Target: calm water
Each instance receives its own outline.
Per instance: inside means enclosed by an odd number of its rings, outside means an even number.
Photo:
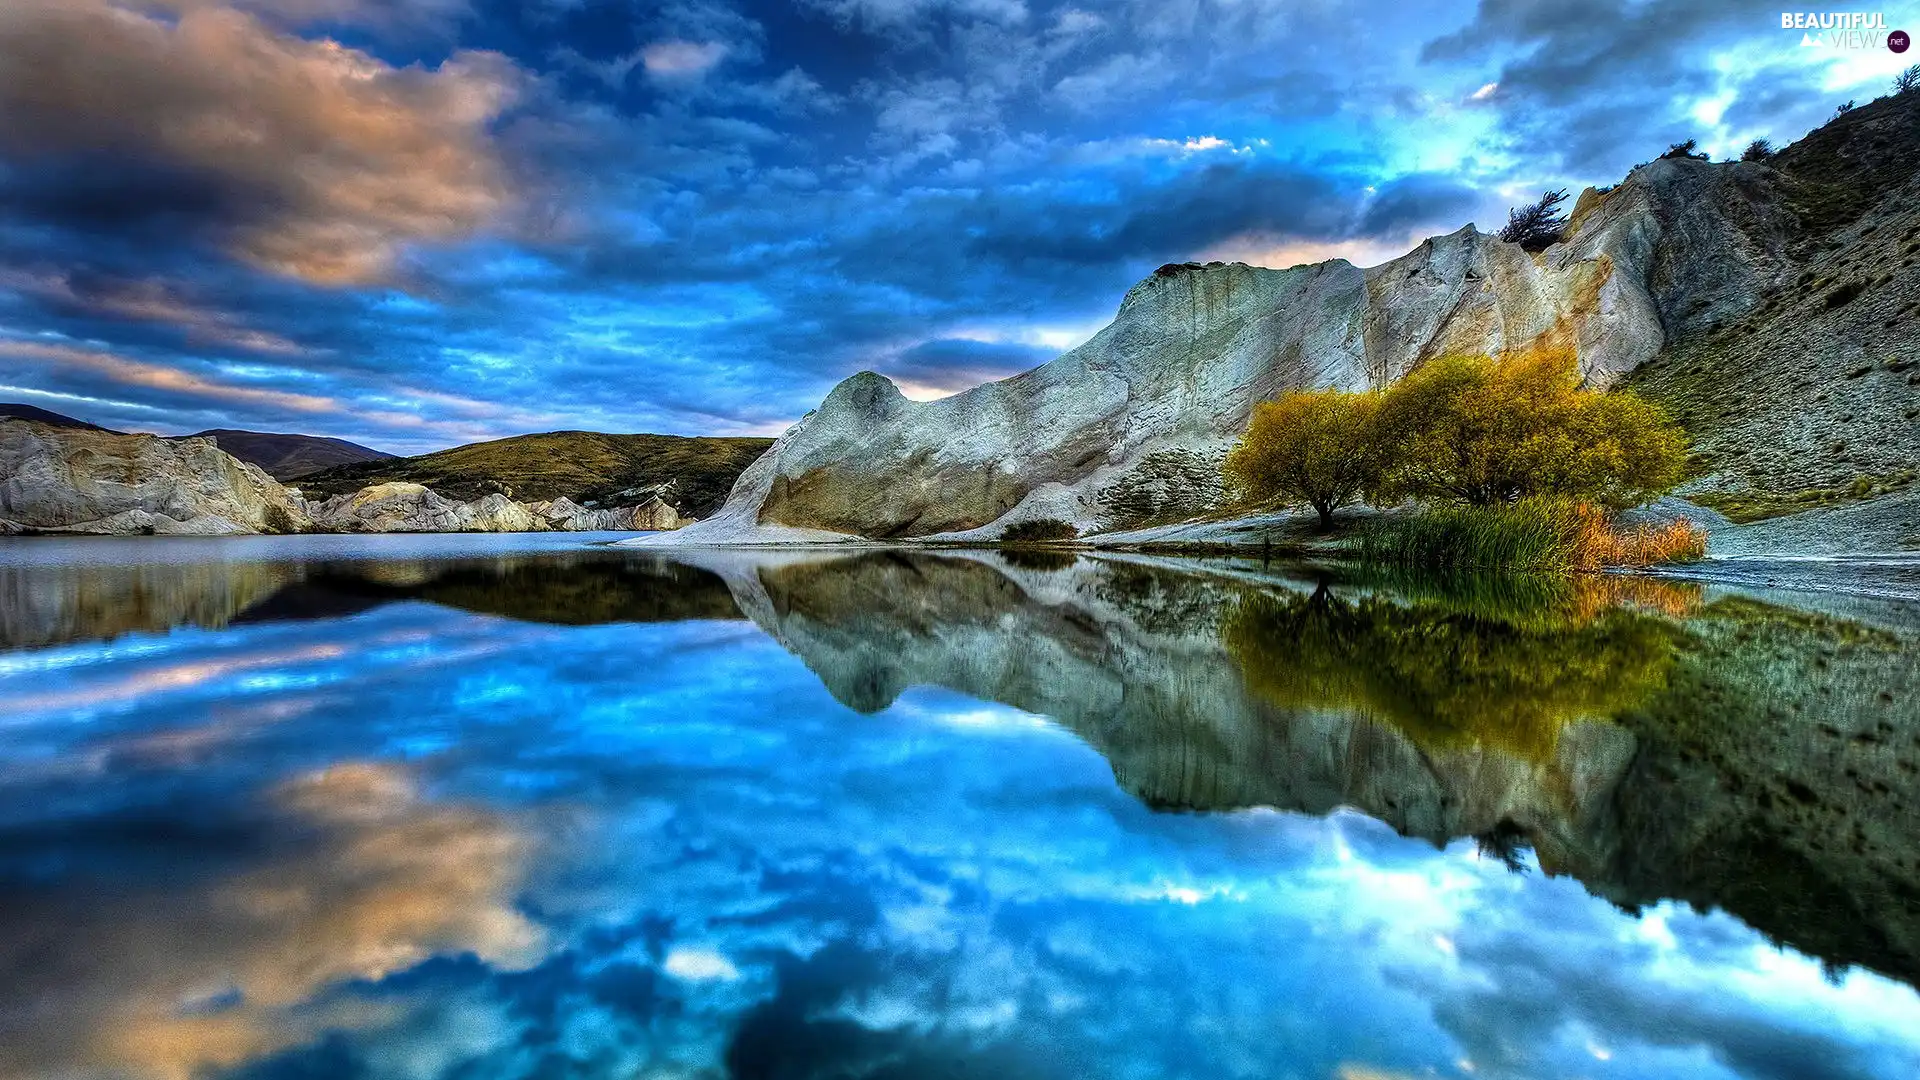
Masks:
[[[1368,581],[1245,563],[881,553],[834,557],[613,552],[561,536],[9,542],[0,559],[0,1077],[1163,1078],[1906,1078],[1920,1075],[1919,611],[1894,603],[1648,582]]]

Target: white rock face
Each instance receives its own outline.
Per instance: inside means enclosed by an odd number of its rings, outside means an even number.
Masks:
[[[636,506],[588,509],[563,496],[552,501],[529,504],[527,508],[537,521],[545,522],[545,527],[560,531],[655,531],[676,529],[691,523],[695,519],[682,517],[675,508],[657,497],[651,497],[644,503]]]
[[[543,530],[546,526],[520,504],[497,492],[468,503],[456,502],[416,483],[393,482],[370,486],[352,494],[335,496],[311,507],[312,520],[321,530],[341,532],[514,532]]]
[[[301,505],[263,471],[221,452],[211,438],[176,439],[54,428],[26,421],[0,420],[0,533],[27,530],[112,534],[210,535],[306,531],[312,524]]]
[[[1015,521],[1058,517],[1085,531],[1198,512],[1220,501],[1218,465],[1258,402],[1295,388],[1360,389],[1392,382],[1431,357],[1557,344],[1575,349],[1589,383],[1607,386],[1660,351],[1669,334],[1748,307],[1779,268],[1786,227],[1766,169],[1663,159],[1640,168],[1615,190],[1581,196],[1567,240],[1535,255],[1466,227],[1364,271],[1342,260],[1278,271],[1220,263],[1167,265],[1128,292],[1114,321],[1087,343],[1027,373],[935,401],[910,402],[884,376],[864,371],[841,384],[738,479],[723,510],[704,523],[640,542],[684,544],[792,543],[871,538],[989,539]]]

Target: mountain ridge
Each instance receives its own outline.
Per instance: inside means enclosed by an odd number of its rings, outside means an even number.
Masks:
[[[293,433],[262,432],[243,429],[214,428],[203,430],[181,438],[211,437],[221,449],[242,460],[259,466],[275,479],[284,483],[336,465],[390,459],[397,456],[342,439]]]

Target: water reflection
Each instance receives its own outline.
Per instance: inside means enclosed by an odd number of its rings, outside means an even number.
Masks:
[[[113,568],[0,564],[9,742],[0,753],[0,1075],[1217,1076],[1618,1076],[1870,1077],[1920,1070],[1920,997],[1861,970],[1920,980],[1920,813],[1910,802],[1920,730],[1910,686],[1920,633],[1897,605],[1838,615],[1649,581],[1402,581],[1124,558],[1009,560],[985,553],[699,554],[672,561],[593,551],[394,560],[287,558]]]
[[[1535,762],[1552,759],[1563,727],[1579,719],[1606,719],[1646,699],[1664,685],[1676,645],[1671,627],[1619,602],[1618,587],[1602,579],[1539,581],[1536,589],[1487,596],[1488,587],[1512,583],[1461,581],[1458,588],[1408,602],[1402,594],[1341,595],[1323,581],[1309,595],[1259,593],[1241,599],[1222,629],[1225,641],[1252,686],[1267,699],[1291,708],[1333,709],[1386,720],[1430,751],[1485,745]],[[1684,610],[1698,589],[1634,579],[1635,592],[1652,592],[1663,606]]]
[[[505,819],[477,808],[425,803],[404,772],[386,765],[347,763],[293,779],[190,833],[155,832],[147,821],[123,819],[67,822],[57,850],[33,851],[34,836],[8,835],[9,886],[0,897],[0,1062],[0,1075],[145,1075],[186,1078],[243,1063],[332,1031],[389,1021],[393,1007],[329,993],[344,982],[382,979],[439,955],[467,953],[506,971],[521,968],[538,955],[542,931],[512,907],[528,846]],[[37,856],[64,868],[56,878],[26,874]],[[134,867],[160,873],[131,875],[122,844],[135,848]],[[99,839],[79,847],[92,825]]]

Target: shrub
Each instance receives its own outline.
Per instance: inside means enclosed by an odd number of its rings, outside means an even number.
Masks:
[[[1751,162],[1758,162],[1765,161],[1772,157],[1775,151],[1768,140],[1763,138],[1754,140],[1746,147],[1740,160]]]
[[[1671,489],[1683,476],[1687,443],[1679,428],[1656,406],[1626,391],[1607,393],[1581,389],[1577,363],[1571,351],[1539,348],[1497,360],[1486,357],[1443,357],[1425,363],[1383,393],[1375,426],[1376,438],[1395,449],[1372,493],[1381,499],[1438,498],[1485,506],[1540,495],[1576,498],[1622,508]]]
[[[1606,512],[1588,503],[1538,497],[1501,507],[1439,506],[1405,518],[1376,523],[1361,531],[1351,549],[1362,561],[1379,565],[1431,569],[1590,570],[1606,566],[1639,566],[1697,560],[1705,555],[1706,536],[1698,527],[1685,520],[1621,529],[1609,523]]]
[[[1562,239],[1567,221],[1565,213],[1558,208],[1568,196],[1565,189],[1546,191],[1539,200],[1526,206],[1510,210],[1509,221],[1499,234],[1499,238],[1506,242],[1519,244],[1525,250],[1531,252],[1541,251]]]
[[[1296,391],[1257,405],[1246,432],[1225,461],[1225,475],[1244,496],[1261,501],[1277,499],[1309,505],[1318,512],[1322,529],[1331,527],[1334,510],[1354,501],[1379,479],[1384,443],[1373,430],[1380,399],[1377,393],[1316,392]]]
[[[1907,93],[1920,88],[1920,62],[1905,69],[1894,78],[1892,85],[1893,92],[1897,95]]]
[[[1851,99],[1838,106],[1832,118],[1837,118],[1850,112],[1855,108],[1855,101]]]
[[[1056,519],[1034,519],[1009,526],[1002,533],[1000,538],[1003,543],[1044,543],[1070,541],[1078,538],[1078,529],[1070,523]]]
[[[1666,152],[1660,156],[1664,159],[1674,159],[1704,157],[1704,155],[1697,153],[1697,140],[1690,138],[1683,142],[1671,144]]]

